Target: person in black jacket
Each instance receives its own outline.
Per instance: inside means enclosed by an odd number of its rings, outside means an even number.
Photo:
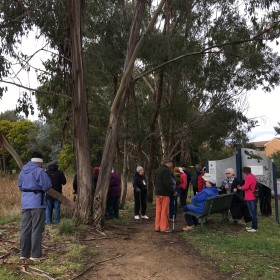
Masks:
[[[49,165],[47,170],[46,172],[50,178],[52,184],[52,188],[57,191],[57,192],[62,193],[62,185],[66,185],[66,179],[64,173],[58,169],[57,160]],[[53,208],[55,211],[55,215],[54,224],[58,224],[60,220],[60,201],[53,198],[48,195],[47,194],[47,198],[46,219],[46,224],[51,224],[52,222],[52,218]]]
[[[230,211],[234,224],[237,224],[239,220],[243,218],[246,223],[251,221],[251,217],[247,206],[243,198],[244,195],[242,190],[241,190],[237,187],[242,185],[240,181],[235,177],[234,170],[231,168],[227,168],[226,171],[226,178],[223,182],[220,188],[218,188],[218,193],[221,194],[234,193],[234,194],[230,208]],[[223,214],[223,220],[229,220],[227,211],[225,211],[221,214]]]
[[[139,165],[136,169],[136,173],[135,173],[133,182],[134,194],[134,215],[135,213],[134,219],[139,220],[140,218],[139,212],[141,207],[141,218],[144,219],[148,219],[150,218],[146,215],[147,203],[147,183],[144,174],[144,168],[140,166]]]

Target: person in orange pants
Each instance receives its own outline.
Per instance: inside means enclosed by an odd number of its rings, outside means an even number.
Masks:
[[[156,232],[162,232],[169,233],[173,231],[169,229],[168,217],[169,215],[169,208],[170,196],[177,194],[173,186],[171,171],[173,168],[173,159],[164,159],[161,166],[157,169],[155,179],[156,208],[155,229]]]

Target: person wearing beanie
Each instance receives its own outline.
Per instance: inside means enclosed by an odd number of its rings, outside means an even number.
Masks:
[[[94,194],[96,189],[99,175],[100,169],[98,166],[95,166],[93,169],[93,194]]]
[[[139,211],[141,210],[141,218],[144,219],[148,219],[150,218],[146,215],[147,205],[147,183],[146,179],[144,175],[144,168],[140,166],[139,165],[136,169],[136,173],[135,173],[133,181],[134,195],[134,217],[135,221],[140,219]]]
[[[52,186],[51,180],[42,167],[43,163],[43,158],[42,154],[38,152],[34,152],[31,156],[31,160],[26,164],[23,167],[19,175],[18,184],[20,190],[22,194],[21,196],[22,218],[20,238],[20,259],[23,260],[29,258],[34,261],[42,258],[42,237],[45,225],[46,213],[46,201],[45,194]]]
[[[66,179],[64,173],[60,170],[58,169],[58,165],[57,161],[53,161],[55,162],[50,163],[48,167],[46,172],[50,178],[51,179],[52,187],[56,192],[62,193],[62,185],[66,185]],[[45,197],[47,198],[46,219],[46,224],[52,224],[50,223],[58,224],[60,220],[60,206],[61,202],[58,200],[48,195]],[[55,215],[54,222],[52,218],[53,210],[55,210]]]
[[[197,193],[196,195],[192,197],[192,203],[185,206],[184,210],[186,211],[190,211],[201,214],[204,212],[205,208],[206,201],[208,197],[217,196],[218,194],[215,178],[203,176],[203,178],[205,182],[205,188],[203,188],[201,192]],[[186,213],[185,214],[184,216],[187,224],[188,225],[182,229],[186,231],[193,229],[193,226],[198,224],[198,220],[196,217]]]

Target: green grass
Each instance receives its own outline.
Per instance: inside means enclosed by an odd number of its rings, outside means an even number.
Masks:
[[[245,231],[245,225],[240,225],[236,226],[220,223],[221,215],[212,215],[210,223],[202,227],[196,227],[192,232],[184,233],[184,235],[202,255],[210,259],[214,265],[219,267],[221,271],[233,273],[235,279],[243,280],[260,279],[268,279],[272,280],[280,279],[280,227],[275,223],[275,219],[271,217],[267,218],[259,217],[259,229],[258,233],[249,233]]]
[[[21,221],[21,217],[20,214],[17,213],[15,214],[12,213],[12,214],[5,216],[0,216],[0,225],[5,225],[15,223],[19,223]]]

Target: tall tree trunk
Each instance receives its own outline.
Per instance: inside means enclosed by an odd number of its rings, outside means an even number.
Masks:
[[[78,194],[74,217],[79,219],[84,223],[89,224],[92,220],[92,191],[93,187],[91,166],[90,159],[88,120],[86,94],[84,83],[84,75],[83,60],[82,45],[81,22],[81,6],[83,1],[77,0],[70,0],[71,18],[71,26],[70,30],[71,38],[72,77],[73,88],[72,97],[72,103],[73,121],[74,133],[73,138],[77,170]]]
[[[156,157],[157,139],[156,134],[157,122],[159,115],[163,92],[163,77],[164,73],[162,68],[156,73],[155,80],[155,89],[153,92],[153,96],[154,104],[152,121],[150,125],[150,129],[149,133],[151,136],[150,143],[149,158],[146,169],[146,174],[148,185],[148,191],[147,195],[148,197],[148,201],[151,202],[153,201],[154,188],[153,171],[155,164]]]
[[[119,207],[120,209],[124,209],[126,199],[128,183],[128,153],[127,148],[128,150],[127,139],[127,135],[125,135],[124,145],[123,158],[123,167],[122,174],[121,179],[122,177],[121,183],[122,181],[122,193]]]
[[[134,66],[135,60],[142,45],[146,34],[151,30],[155,23],[157,17],[162,8],[165,0],[161,1],[149,25],[139,41],[138,40],[145,7],[147,1],[142,0],[138,0],[136,4],[134,19],[130,31],[130,35],[128,45],[126,58],[124,66],[124,72],[115,98],[111,108],[111,112],[105,142],[100,169],[99,179],[98,181],[94,199],[94,224],[97,229],[102,229],[104,222],[104,215],[106,208],[106,201],[113,158],[115,152],[115,148],[114,144],[118,131],[121,116],[127,96],[127,89],[131,80]]]

